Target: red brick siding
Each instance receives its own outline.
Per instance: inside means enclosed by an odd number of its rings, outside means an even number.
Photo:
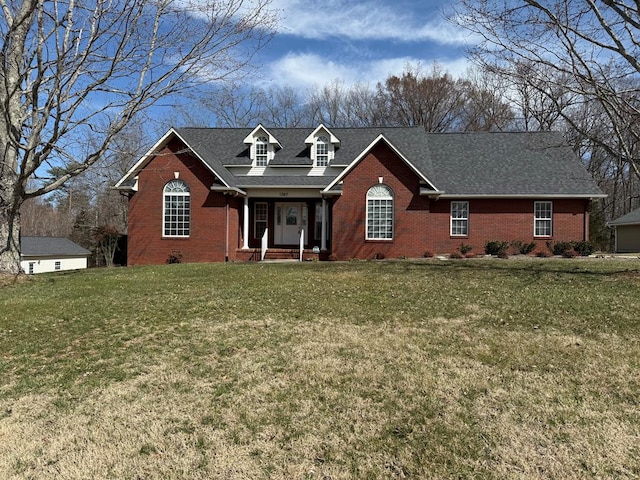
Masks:
[[[389,147],[379,143],[343,180],[342,195],[336,199],[333,205],[332,251],[339,259],[360,258],[371,258],[379,252],[389,259],[401,255],[420,256],[424,253],[429,228],[425,220],[428,214],[429,199],[419,196],[419,179],[410,167],[400,160]],[[395,214],[394,223],[394,239],[390,241],[365,241],[366,213],[366,194],[371,187],[379,183],[379,177],[383,177],[382,183],[393,189]]]
[[[427,251],[435,253],[450,253],[456,250],[461,242],[472,245],[474,253],[483,253],[485,242],[492,240],[507,240],[537,241],[539,249],[544,249],[546,240],[561,241],[581,240],[589,236],[584,226],[588,224],[587,210],[589,201],[574,199],[553,199],[553,238],[533,238],[534,213],[534,199],[469,199],[469,235],[465,237],[450,237],[450,199],[432,200],[419,196],[419,181],[417,176],[387,145],[379,144],[344,178],[342,195],[335,200],[333,207],[332,252],[338,259],[361,258],[372,258],[379,253],[390,259],[401,256],[420,257]],[[366,192],[374,185],[379,183],[379,176],[394,192],[394,239],[390,241],[365,241]]]
[[[198,160],[187,153],[173,154],[185,146],[175,139],[139,173],[138,189],[129,200],[128,265],[153,264],[161,264],[166,262],[169,255],[173,252],[180,253],[184,262],[212,262],[225,260],[226,214],[226,203],[229,202],[229,212],[228,249],[230,260],[234,260],[236,247],[239,245],[240,215],[241,202],[236,198],[211,191],[210,187],[214,181],[214,175]],[[191,196],[191,230],[189,238],[163,238],[163,190],[166,183],[175,178],[173,172],[179,172],[179,178],[189,185]]]

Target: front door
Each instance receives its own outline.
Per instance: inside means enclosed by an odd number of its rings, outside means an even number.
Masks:
[[[308,237],[307,226],[307,218],[308,214],[306,204],[298,203],[277,203],[275,214],[275,231],[274,240],[277,245],[299,245],[300,234],[304,228],[305,231],[305,244]]]

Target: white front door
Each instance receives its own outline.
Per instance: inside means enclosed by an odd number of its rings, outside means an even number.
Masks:
[[[306,204],[298,203],[277,203],[275,215],[275,232],[274,240],[277,245],[298,245],[300,240],[300,234],[303,229],[305,230],[305,244],[308,237],[307,226],[307,220],[308,214]]]

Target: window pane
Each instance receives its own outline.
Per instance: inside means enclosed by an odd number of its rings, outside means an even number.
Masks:
[[[267,227],[267,214],[268,208],[267,203],[263,202],[258,202],[254,204],[254,238],[262,238]]]
[[[534,236],[552,236],[552,202],[547,201],[534,202]]]
[[[172,180],[165,186],[164,193],[164,210],[163,219],[164,223],[163,234],[166,236],[189,236],[190,232],[190,196],[189,189],[185,182],[178,180]]]
[[[451,227],[450,236],[468,236],[468,222],[469,202],[451,202],[451,212],[450,221]]]

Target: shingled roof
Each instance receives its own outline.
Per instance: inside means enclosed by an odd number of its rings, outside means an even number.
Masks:
[[[497,133],[474,133],[426,134],[430,157],[433,167],[430,177],[439,189],[445,191],[446,195],[483,196],[489,195],[496,196],[604,196],[559,132],[519,132]]]
[[[612,221],[608,222],[608,225],[612,226],[627,225],[631,225],[640,224],[640,208],[632,211]]]
[[[331,133],[340,140],[330,165],[341,167],[352,165],[376,139],[383,138],[397,150],[442,196],[549,197],[600,197],[604,196],[574,153],[566,144],[561,134],[556,132],[474,133],[425,133],[421,127],[400,127],[396,128],[370,127],[366,128],[330,128]],[[314,177],[307,174],[313,163],[305,138],[313,132],[313,128],[268,128],[269,133],[274,136],[282,147],[277,150],[269,165],[273,170],[271,175],[259,176],[233,175],[233,167],[250,166],[249,146],[243,141],[252,130],[248,128],[179,128],[169,132],[179,137],[229,188],[241,188],[279,186],[298,186],[322,189],[336,179],[336,175]],[[116,186],[120,188],[129,188],[132,179],[144,165],[143,158]],[[306,167],[297,175],[276,175],[277,167]],[[154,156],[151,150],[146,157]]]
[[[66,238],[59,237],[37,236],[23,236],[20,240],[21,255],[30,257],[45,256],[67,257],[72,256],[88,256],[91,252],[77,244]]]

